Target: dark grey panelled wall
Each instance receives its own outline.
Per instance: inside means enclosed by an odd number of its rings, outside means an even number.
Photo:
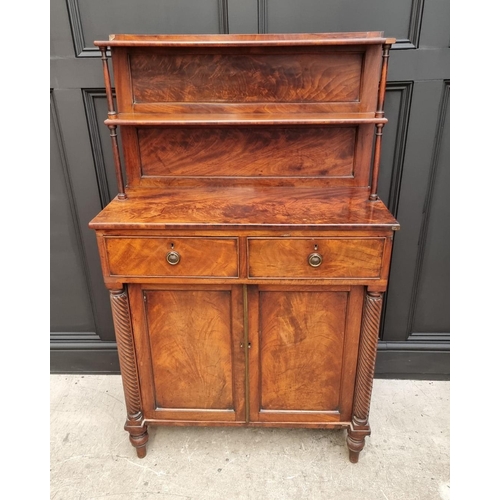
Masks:
[[[386,112],[389,122],[384,131],[380,194],[401,223],[402,230],[396,235],[390,284],[386,302],[377,365],[377,376],[392,377],[443,378],[449,374],[449,23],[449,0],[228,0],[51,0],[51,90],[50,94],[51,172],[51,365],[53,372],[110,373],[119,371],[107,291],[103,286],[95,236],[87,227],[88,222],[116,193],[109,134],[103,122],[106,116],[106,105],[100,61],[92,40],[107,38],[110,33],[259,33],[381,30],[398,40],[391,53]]]

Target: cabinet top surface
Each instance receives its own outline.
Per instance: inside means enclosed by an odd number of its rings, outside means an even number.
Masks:
[[[234,34],[172,35],[112,34],[108,40],[94,41],[95,45],[100,47],[115,46],[162,46],[166,47],[197,46],[257,46],[264,45],[268,46],[305,45],[338,45],[395,43],[395,38],[384,38],[383,32],[377,31],[367,32],[323,33],[271,34]]]
[[[345,188],[250,187],[234,187],[230,189],[219,187],[199,187],[195,188],[173,188],[157,190],[149,189],[145,192],[132,194],[125,200],[115,199],[89,223],[92,229],[171,229],[179,228],[224,229],[260,228],[299,229],[374,229],[379,228],[398,229],[400,225],[381,201],[368,201],[368,192],[364,190]]]

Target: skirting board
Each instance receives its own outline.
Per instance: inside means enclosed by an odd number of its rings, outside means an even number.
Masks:
[[[450,372],[450,357],[449,348],[440,343],[434,347],[427,342],[419,351],[419,346],[412,342],[385,343],[380,341],[377,357],[375,378],[396,379],[449,380]],[[58,374],[72,373],[91,374],[116,374],[120,372],[117,352],[115,343],[94,342],[90,343],[53,342],[51,352],[51,373]]]

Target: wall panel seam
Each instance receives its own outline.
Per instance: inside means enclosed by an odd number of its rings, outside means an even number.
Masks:
[[[409,315],[406,334],[408,338],[413,331],[414,322],[416,310],[416,304],[425,252],[425,247],[430,219],[430,211],[432,198],[434,194],[434,188],[441,145],[449,102],[449,95],[450,83],[448,79],[443,82],[442,96],[439,107],[437,124],[431,159],[431,163],[425,198],[422,213],[422,218],[418,240],[418,248],[411,295]]]
[[[85,253],[81,231],[81,227],[78,218],[73,186],[71,180],[69,172],[67,155],[65,150],[59,118],[52,90],[50,96],[50,101],[51,115],[55,132],[59,153],[61,160],[62,169],[67,192],[73,226],[77,242],[78,254],[80,258],[85,279],[87,294],[91,308],[93,318],[94,328],[96,328],[95,320],[96,316],[96,305],[91,292],[91,281],[88,269],[88,261]]]

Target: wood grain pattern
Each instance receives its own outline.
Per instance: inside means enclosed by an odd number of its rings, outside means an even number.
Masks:
[[[220,239],[208,238],[133,238],[119,237],[115,238],[105,237],[105,246],[107,250],[110,274],[117,276],[169,276],[173,277],[188,276],[201,277],[205,276],[236,277],[238,273],[238,261],[237,238]],[[181,256],[178,264],[172,265],[167,262],[166,257],[170,251],[175,251]]]
[[[162,42],[152,42],[156,47],[143,48],[130,44],[113,45],[113,65],[116,69],[115,74],[118,108],[121,114],[111,116],[120,126],[155,120],[172,124],[185,120],[186,124],[215,120],[201,115],[219,114],[218,123],[238,121],[238,115],[247,114],[242,120],[248,123],[254,120],[258,123],[267,117],[282,123],[292,123],[294,119],[318,124],[346,120],[361,120],[365,123],[385,122],[385,118],[376,118],[377,88],[373,83],[380,75],[380,44],[367,37],[364,42],[348,43],[342,46],[336,43],[321,45],[299,43],[281,47],[260,47],[252,42],[216,47],[207,38],[205,47],[196,48],[181,44],[177,47],[161,48]],[[341,117],[345,113],[360,116]],[[144,78],[144,82],[137,82],[135,77]],[[161,68],[170,71],[163,75]],[[142,116],[128,116],[131,112]],[[224,119],[223,114],[233,115]],[[347,58],[347,65],[341,62]],[[362,116],[370,112],[370,117]],[[198,66],[196,60],[204,65]],[[148,75],[142,75],[143,69]]]
[[[128,48],[116,46],[111,48],[112,58],[113,73],[115,85],[116,99],[118,114],[123,113],[130,113],[134,110],[132,98],[132,82],[130,78],[130,73],[128,57]],[[126,142],[122,143],[125,148]],[[117,114],[112,117],[116,118]]]
[[[356,127],[330,128],[317,128],[313,127],[289,128],[273,127],[271,128],[139,128],[137,132],[141,158],[142,176],[161,176],[271,177],[321,176],[326,177],[353,176]]]
[[[177,187],[200,187],[204,186],[236,188],[244,186],[261,187],[315,187],[319,188],[338,187],[369,187],[371,153],[369,148],[373,141],[373,127],[367,123],[355,126],[323,127],[289,126],[215,127],[122,127],[122,140],[125,145],[124,156],[127,167],[127,192],[131,195],[138,189],[171,189]]]
[[[202,53],[177,54],[163,49],[151,50],[136,49],[130,52],[130,67],[133,84],[133,100],[138,103],[151,102],[303,102],[330,101],[350,102],[359,100],[363,52],[342,52],[295,54],[291,59],[289,49],[278,49],[274,52],[250,53],[220,53],[220,49],[210,53],[208,49]]]
[[[121,200],[126,199],[126,196],[122,171],[121,162],[118,143],[118,138],[116,128],[114,125],[110,125],[109,128],[113,154],[114,160],[115,174],[117,181],[118,193],[117,198]]]
[[[383,298],[383,294],[375,292],[368,292],[366,296],[363,314],[363,319],[361,331],[359,357],[353,411],[353,417],[355,422],[361,425],[365,425],[368,420],[375,365],[375,361],[382,306]]]
[[[105,47],[101,47],[100,50],[103,69],[104,80],[105,84],[106,94],[108,109],[108,114],[112,114],[116,113],[114,106],[112,91],[111,80],[109,70],[108,60]]]
[[[131,443],[136,449],[139,458],[145,457],[146,453],[146,444],[148,440],[147,426],[144,423],[142,409],[138,375],[136,361],[136,356],[133,339],[128,298],[125,288],[124,289],[110,290],[111,307],[115,329],[118,352],[126,406],[127,410],[127,420],[124,428],[129,432],[129,438]]]
[[[99,47],[140,46],[194,47],[205,46],[213,46],[218,47],[243,45],[248,46],[263,46],[267,47],[280,46],[296,46],[311,45],[315,46],[361,44],[375,44],[379,45],[385,43],[391,44],[396,42],[394,38],[384,38],[383,32],[379,31],[363,32],[323,33],[298,33],[276,34],[230,34],[176,35],[160,34],[156,35],[142,34],[111,34],[108,41],[94,41],[94,45]]]
[[[243,103],[224,103],[167,104],[159,103],[134,103],[134,113],[119,113],[105,120],[105,125],[144,126],[202,126],[206,127],[215,126],[302,125],[318,126],[325,125],[332,125],[367,124],[387,123],[387,119],[383,117],[376,117],[374,111],[366,112],[353,112],[353,106],[339,103],[312,103],[266,104],[264,109],[261,104]]]
[[[285,428],[289,429],[294,428],[324,429],[339,430],[347,428],[350,424],[339,420],[326,422],[314,422],[303,420],[298,420],[294,417],[292,421],[268,422],[238,422],[214,420],[210,421],[204,420],[191,420],[187,419],[181,420],[171,420],[161,417],[156,418],[150,418],[146,419],[148,425],[162,426],[185,427],[191,426],[196,427],[236,427],[271,428]]]
[[[365,437],[370,435],[371,430],[368,421],[375,366],[376,355],[383,299],[383,294],[378,292],[366,292],[360,338],[359,356],[354,398],[352,423],[348,430],[347,444],[350,451],[350,461],[356,463],[365,443]]]
[[[373,279],[380,278],[385,238],[370,238],[362,239],[358,238],[328,239],[315,238],[305,239],[296,239],[278,238],[272,239],[248,238],[248,277],[315,278],[354,278]],[[308,258],[311,253],[319,253],[324,260],[319,267],[311,267],[308,262]]]
[[[261,319],[260,332],[261,410],[286,410],[333,411],[338,409],[339,404],[340,380],[339,375],[342,370],[342,362],[345,320],[348,292],[330,292],[276,291],[260,293],[260,315]]]
[[[146,284],[128,284],[136,344],[144,415],[146,419],[175,422],[189,421],[231,423],[244,421],[245,409],[245,354],[240,345],[244,338],[242,286],[232,285],[207,285],[196,283],[190,285],[170,284]],[[196,382],[197,400],[190,400],[189,390],[184,394],[179,387],[171,385],[172,380],[163,378],[161,374],[172,369],[176,363],[185,364],[180,368],[185,375],[191,369],[204,376]],[[165,397],[161,404],[167,404],[171,397],[178,398],[177,404],[202,405],[207,393],[213,389],[205,385],[212,380],[222,398],[232,397],[229,408],[209,408],[163,407],[159,405],[158,395]],[[226,359],[230,352],[230,364],[219,369],[206,363],[215,355]],[[201,350],[215,348],[220,343],[224,344],[219,353],[213,353],[203,360],[197,350],[197,343]],[[231,389],[219,385],[220,377],[226,377],[230,367]],[[150,324],[149,312],[151,305],[155,307],[152,318],[154,325]],[[174,308],[173,300],[182,302],[180,309]],[[151,339],[150,326],[156,336],[153,346]],[[166,351],[160,346],[175,344]],[[155,354],[159,355],[160,364],[157,368]],[[210,307],[208,314],[199,307]],[[188,377],[183,383],[183,387],[190,384]],[[192,292],[196,292],[195,300],[190,300]],[[182,350],[182,345],[190,342],[189,346]],[[175,357],[171,358],[170,353],[176,351]],[[183,355],[189,358],[182,361]],[[159,346],[159,353],[154,348]],[[175,378],[181,374],[176,372]],[[163,324],[160,316],[164,318]]]
[[[92,220],[89,226],[93,229],[214,229],[228,229],[269,228],[284,229],[288,228],[361,229],[399,228],[399,224],[380,200],[368,203],[368,190],[345,188],[235,187],[231,189],[210,186],[194,188],[165,188],[161,190],[148,189],[134,193],[130,191],[128,199],[123,201],[114,200]]]
[[[141,403],[134,346],[133,342],[128,297],[126,291],[122,289],[110,291],[110,297],[118,351],[120,362],[121,372],[125,395],[125,400],[127,409],[127,413],[130,418],[136,418],[141,412]]]
[[[232,359],[231,324],[231,295],[229,291],[171,290],[145,292],[148,328],[152,354],[156,403],[157,408],[200,409],[234,409],[233,394]]]
[[[374,124],[379,132],[387,121],[382,112],[387,70],[388,40],[379,32],[327,34],[219,35],[112,35],[110,42],[96,42],[103,54],[109,115],[105,123],[111,129],[118,166],[116,127],[120,126],[127,180],[126,199],[115,198],[89,225],[96,230],[106,286],[112,291],[113,312],[127,403],[127,429],[140,457],[145,455],[147,423],[162,425],[213,425],[336,428],[347,427],[351,462],[356,460],[370,431],[368,417],[383,291],[387,288],[393,232],[400,226],[381,200],[373,200],[380,157],[380,136],[374,142]],[[118,113],[114,113],[105,48],[112,47]],[[180,262],[166,262],[167,253],[180,255]],[[313,252],[322,260],[319,267],[310,266]]]
[[[341,422],[350,417],[355,376],[363,293],[363,287],[309,286],[260,285],[248,286],[249,338],[252,346],[249,350],[250,422],[275,423],[289,423],[294,422],[305,424]]]

